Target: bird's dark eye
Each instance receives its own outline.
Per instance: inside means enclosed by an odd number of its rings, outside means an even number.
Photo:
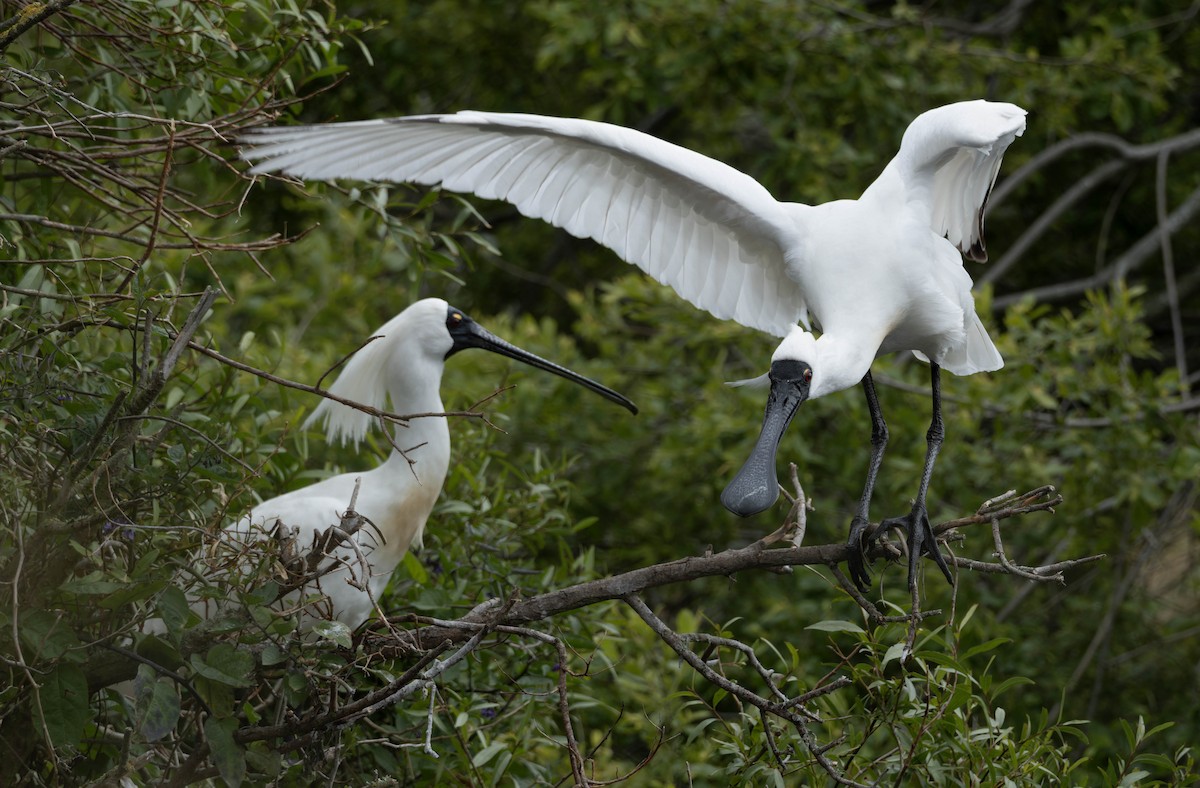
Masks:
[[[812,372],[811,368],[806,368],[804,371],[803,376],[806,383],[811,382],[812,376]]]
[[[463,315],[458,312],[451,312],[447,319],[447,328],[454,328],[460,325],[463,320]]]

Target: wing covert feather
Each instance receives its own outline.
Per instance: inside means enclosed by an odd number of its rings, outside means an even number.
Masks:
[[[899,153],[893,163],[904,183],[911,189],[928,192],[929,221],[933,230],[946,238],[973,260],[986,261],[983,215],[988,197],[1000,168],[1003,154],[1016,137],[1024,133],[1026,110],[1012,104],[975,100],[955,103],[930,110],[917,117],[906,130]]]
[[[354,179],[418,183],[510,202],[528,216],[544,219],[576,236],[595,240],[672,288],[691,303],[715,315],[782,337],[805,311],[802,293],[786,271],[783,250],[794,243],[795,227],[784,208],[756,180],[716,160],[634,130],[586,120],[511,114],[463,112],[456,114],[345,123],[257,129],[243,137],[243,157],[256,162],[253,172],[280,172],[308,179]]]

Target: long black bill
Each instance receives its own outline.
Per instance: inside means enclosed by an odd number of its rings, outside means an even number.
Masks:
[[[634,414],[638,412],[636,405],[626,397],[603,385],[563,367],[517,347],[493,334],[460,311],[451,307],[448,312],[447,327],[454,343],[447,357],[467,348],[481,348],[523,362],[531,366],[550,372],[580,385],[624,407]]]
[[[771,386],[760,435],[749,456],[736,476],[723,491],[721,497],[722,504],[731,512],[742,517],[751,516],[767,509],[778,499],[778,485],[776,467],[776,452],[783,434],[799,407],[808,397],[811,372],[806,363],[789,360],[773,362],[770,374]]]

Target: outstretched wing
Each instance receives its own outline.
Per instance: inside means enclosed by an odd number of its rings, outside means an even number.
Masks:
[[[595,121],[516,114],[462,112],[455,114],[252,130],[242,138],[244,158],[256,162],[253,172],[278,172],[309,179],[353,179],[418,183],[510,202],[526,215],[548,221],[578,237],[592,238],[669,286],[690,303],[715,315],[782,337],[806,312],[802,293],[786,271],[783,254],[796,232],[783,207],[757,181],[730,166],[641,132]]]
[[[986,262],[983,215],[987,200],[998,173],[1005,150],[1025,129],[1026,110],[1012,104],[976,100],[956,103],[929,110],[916,118],[906,130],[899,152],[893,162],[910,196],[928,205],[930,225],[937,234],[943,235],[971,260]]]

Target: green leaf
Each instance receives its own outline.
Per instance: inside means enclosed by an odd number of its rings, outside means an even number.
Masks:
[[[165,580],[135,583],[119,589],[103,599],[99,603],[99,607],[108,610],[114,610],[131,603],[152,597],[167,585]]]
[[[69,651],[81,649],[81,644],[72,630],[56,615],[48,611],[38,610],[21,616],[19,622],[21,644],[40,660],[53,660],[61,657]]]
[[[501,754],[492,770],[493,776],[490,786],[493,788],[500,785],[509,766],[513,760],[513,756],[512,752],[507,750]]]
[[[271,666],[285,662],[288,658],[288,654],[274,642],[268,642],[264,647],[261,656],[261,662],[264,667]]]
[[[1139,784],[1145,777],[1149,776],[1150,772],[1143,770],[1134,770],[1124,775],[1118,785],[1121,788],[1131,787]]]
[[[318,621],[311,627],[311,631],[323,640],[330,641],[344,648],[350,648],[352,644],[352,634],[350,628],[345,624],[339,621]]]
[[[1141,738],[1144,740],[1154,736],[1160,732],[1175,726],[1175,721],[1168,721],[1159,724],[1144,733]]]
[[[699,619],[692,610],[688,608],[683,608],[678,614],[676,619],[675,630],[681,633],[694,633],[699,631],[700,623]]]
[[[999,637],[987,641],[970,648],[960,656],[963,661],[967,660],[974,656],[993,650],[999,646],[1011,642],[1010,638]]]
[[[173,730],[180,716],[181,710],[180,698],[173,682],[167,679],[157,679],[145,683],[139,688],[136,706],[138,729],[148,742],[158,741]]]
[[[186,596],[182,590],[174,586],[165,587],[157,599],[156,611],[174,640],[178,640],[183,628],[187,621],[190,612]]]
[[[891,661],[900,659],[906,649],[906,643],[902,641],[896,643],[889,647],[885,654],[882,662],[882,666],[888,665]]]
[[[289,703],[294,706],[300,705],[310,694],[310,688],[309,683],[304,674],[299,671],[287,672],[287,677],[285,682],[285,686]]]
[[[206,655],[202,658],[198,655],[192,655],[190,662],[194,670],[199,674],[213,681],[232,687],[247,687],[251,685],[251,677],[254,667],[254,658],[250,653],[239,650],[227,643],[219,643],[210,648]]]
[[[245,752],[234,740],[233,735],[237,727],[237,718],[223,718],[209,717],[204,724],[205,737],[209,745],[214,763],[224,782],[233,788],[239,788],[245,776],[246,767]]]
[[[49,673],[42,682],[34,708],[40,723],[48,733],[54,747],[76,746],[84,734],[86,726],[91,717],[87,680],[81,668],[73,664],[63,663]]]
[[[1013,687],[1027,685],[1036,683],[1032,679],[1022,676],[1012,676],[995,685],[990,692],[991,698],[996,698]]]
[[[486,764],[499,753],[507,748],[506,744],[500,741],[494,741],[472,757],[472,765],[477,768]]]
[[[281,769],[281,754],[271,750],[265,746],[266,742],[254,742],[247,747],[244,752],[247,763],[253,770],[271,778],[278,777]]]
[[[419,559],[411,552],[406,552],[402,560],[402,567],[416,584],[424,586],[429,584],[429,576],[427,571]]]
[[[103,579],[97,572],[92,574],[63,584],[61,589],[68,593],[83,595],[108,595],[124,588],[125,584]]]
[[[257,606],[262,606],[269,605],[279,597],[279,585],[274,581],[266,581],[246,595],[245,599],[246,605]]]
[[[861,626],[851,621],[839,620],[825,620],[806,626],[804,629],[829,632],[850,632],[862,634],[864,631]]]
[[[157,635],[150,634],[144,637],[137,644],[137,653],[141,656],[160,666],[173,670],[178,669],[183,663],[183,659],[179,651],[174,644]]]
[[[1175,762],[1169,757],[1163,754],[1157,753],[1145,753],[1137,756],[1136,760],[1139,764],[1152,767],[1157,770],[1164,773],[1169,773],[1175,766]]]

